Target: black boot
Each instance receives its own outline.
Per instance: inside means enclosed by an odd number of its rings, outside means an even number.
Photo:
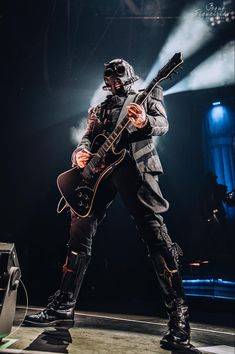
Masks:
[[[190,343],[190,331],[188,307],[185,297],[182,281],[179,271],[179,255],[182,255],[182,251],[177,244],[172,242],[167,232],[165,225],[160,229],[162,242],[150,245],[148,249],[159,283],[161,293],[165,307],[169,317],[168,330],[160,342],[161,346],[165,349],[173,350],[176,349],[188,349],[193,347]]]
[[[168,323],[168,330],[160,342],[162,348],[171,350],[178,349],[184,350],[185,349],[190,349],[194,347],[190,343],[190,330],[189,319],[188,308],[183,299],[177,299],[172,303],[172,307],[171,311],[168,311],[169,317],[170,319]]]
[[[66,260],[66,262],[63,268],[63,275],[61,283],[60,288],[49,300],[51,300],[43,311],[35,314],[26,316],[23,324],[29,326],[39,326],[37,327],[60,325],[73,325],[74,321],[74,311],[76,303],[77,298],[79,293],[85,273],[90,261],[90,256],[83,253],[79,253],[71,251],[69,251]]]
[[[74,310],[76,302],[73,298],[73,294],[65,293],[59,290],[51,297],[51,301],[48,304],[44,310],[38,313],[26,316],[23,324],[29,326],[42,327],[58,325],[73,325],[74,321]]]

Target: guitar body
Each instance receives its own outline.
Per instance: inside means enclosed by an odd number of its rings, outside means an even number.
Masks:
[[[96,166],[92,170],[86,171],[86,167],[83,169],[76,167],[66,171],[58,176],[57,181],[57,185],[60,192],[71,209],[80,217],[85,217],[89,215],[92,209],[99,184],[107,177],[111,174],[114,169],[124,158],[126,153],[126,148],[116,153],[114,149],[110,149],[103,160]],[[107,138],[104,134],[99,134],[94,140],[91,147],[92,156],[95,156],[99,148],[103,145]]]

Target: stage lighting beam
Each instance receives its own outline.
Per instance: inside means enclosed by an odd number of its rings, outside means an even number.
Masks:
[[[190,72],[188,76],[172,87],[169,90],[165,91],[165,95],[181,92],[188,91],[204,89],[231,85],[235,83],[235,79],[234,76],[235,72],[234,67],[234,61],[235,41],[230,41],[223,47],[203,62],[197,66],[194,70]]]
[[[151,69],[145,81],[147,85],[154,77],[159,70],[172,56],[176,52],[182,52],[184,60],[192,55],[200,48],[212,38],[213,34],[211,27],[199,13],[198,9],[202,6],[202,2],[197,2],[196,4],[186,7],[182,13],[176,26],[172,31],[167,40],[165,44],[161,50],[155,63]]]

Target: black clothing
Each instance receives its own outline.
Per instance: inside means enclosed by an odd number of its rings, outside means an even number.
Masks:
[[[163,224],[163,217],[159,214],[165,212],[168,208],[168,203],[163,197],[157,180],[157,176],[147,173],[141,175],[137,169],[133,160],[128,153],[124,160],[104,182],[101,186],[96,197],[95,204],[93,211],[87,218],[79,218],[72,212],[69,247],[77,252],[81,251],[89,255],[91,254],[92,238],[95,235],[98,224],[102,221],[105,216],[107,207],[111,204],[118,190],[126,207],[134,219],[142,239],[150,247],[154,244],[163,242],[159,231]]]
[[[168,125],[161,90],[158,86],[144,105],[149,122],[140,130],[132,126],[128,129],[129,137],[129,152],[122,163],[117,166],[113,172],[102,184],[98,192],[93,210],[89,217],[81,218],[72,213],[71,222],[69,248],[91,255],[92,239],[96,232],[98,224],[102,221],[105,216],[106,210],[113,200],[117,192],[119,192],[126,207],[134,219],[141,238],[146,245],[158,279],[164,304],[170,319],[169,324],[169,330],[162,340],[161,345],[166,347],[170,346],[179,348],[190,347],[190,331],[188,310],[181,278],[179,271],[179,257],[183,253],[177,244],[172,242],[161,214],[168,210],[169,205],[162,195],[158,181],[158,174],[162,173],[162,168],[155,148],[152,141],[151,135],[162,135],[167,131]],[[89,149],[93,138],[98,134],[113,130],[125,100],[124,96],[108,96],[107,100],[89,113],[87,130],[81,142],[75,152],[85,147]]]
[[[143,128],[138,129],[131,125],[128,129],[128,152],[122,162],[117,166],[109,177],[103,181],[99,187],[91,214],[83,219],[71,211],[71,221],[69,247],[69,251],[64,270],[60,291],[71,295],[75,303],[91,254],[93,237],[99,224],[105,216],[107,209],[112,202],[117,192],[119,192],[126,207],[134,219],[141,238],[146,245],[158,279],[164,304],[170,319],[169,324],[169,330],[160,343],[165,346],[184,348],[189,347],[190,335],[190,329],[188,319],[188,309],[185,298],[181,277],[179,273],[179,256],[182,252],[177,244],[173,243],[169,236],[161,214],[168,210],[169,205],[162,195],[158,181],[158,174],[163,173],[160,161],[152,140],[152,135],[164,135],[168,129],[168,123],[163,103],[162,88],[156,87],[143,105],[147,115],[147,123]],[[107,96],[107,100],[89,111],[87,129],[79,145],[72,156],[73,164],[76,151],[86,148],[89,150],[93,139],[99,134],[105,132],[110,132],[114,129],[125,100],[125,96]],[[51,309],[45,310],[34,316],[33,322],[42,324],[42,318],[49,316],[52,321],[64,322],[60,315],[60,302],[53,307],[53,317],[50,313]],[[69,306],[67,315],[64,320],[71,319],[71,310]],[[32,325],[32,317],[28,316],[25,322]],[[74,270],[73,265],[68,268],[68,264],[77,265]]]
[[[107,99],[106,108],[105,106],[106,112],[105,117],[103,121],[103,131],[109,133],[111,133],[114,129],[116,125],[119,115],[126,98],[126,96],[110,95]]]

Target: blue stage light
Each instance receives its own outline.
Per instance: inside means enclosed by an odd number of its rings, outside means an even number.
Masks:
[[[226,114],[227,113],[225,107],[224,107],[221,105],[214,105],[212,109],[211,110],[211,116],[212,120],[216,123],[220,121],[222,121]]]
[[[235,167],[234,160],[234,152],[233,143],[235,131],[235,127],[234,112],[229,107],[218,101],[214,101],[211,105],[208,112],[205,127],[206,136],[207,142],[205,147],[209,153],[209,158],[208,165],[210,170],[214,172],[217,177],[217,183],[227,186],[227,192],[228,192],[234,189],[235,181],[234,171]],[[235,218],[235,209],[225,206],[227,217],[233,221]]]
[[[209,133],[210,137],[216,138],[221,137],[229,136],[231,135],[231,131],[233,131],[233,117],[231,113],[227,107],[225,105],[221,104],[222,103],[218,101],[213,103],[208,112]]]
[[[216,279],[210,278],[212,279],[183,279],[183,283],[188,284],[204,284],[202,283],[206,284],[211,283],[218,284],[218,283],[220,284],[235,285],[235,282],[231,281],[224,280],[220,279]]]
[[[185,290],[186,295],[190,296],[194,296],[214,298],[219,298],[233,300],[235,299],[235,282],[233,281],[228,281],[226,280],[209,278],[205,279],[201,278],[202,279],[184,279],[183,282]]]

